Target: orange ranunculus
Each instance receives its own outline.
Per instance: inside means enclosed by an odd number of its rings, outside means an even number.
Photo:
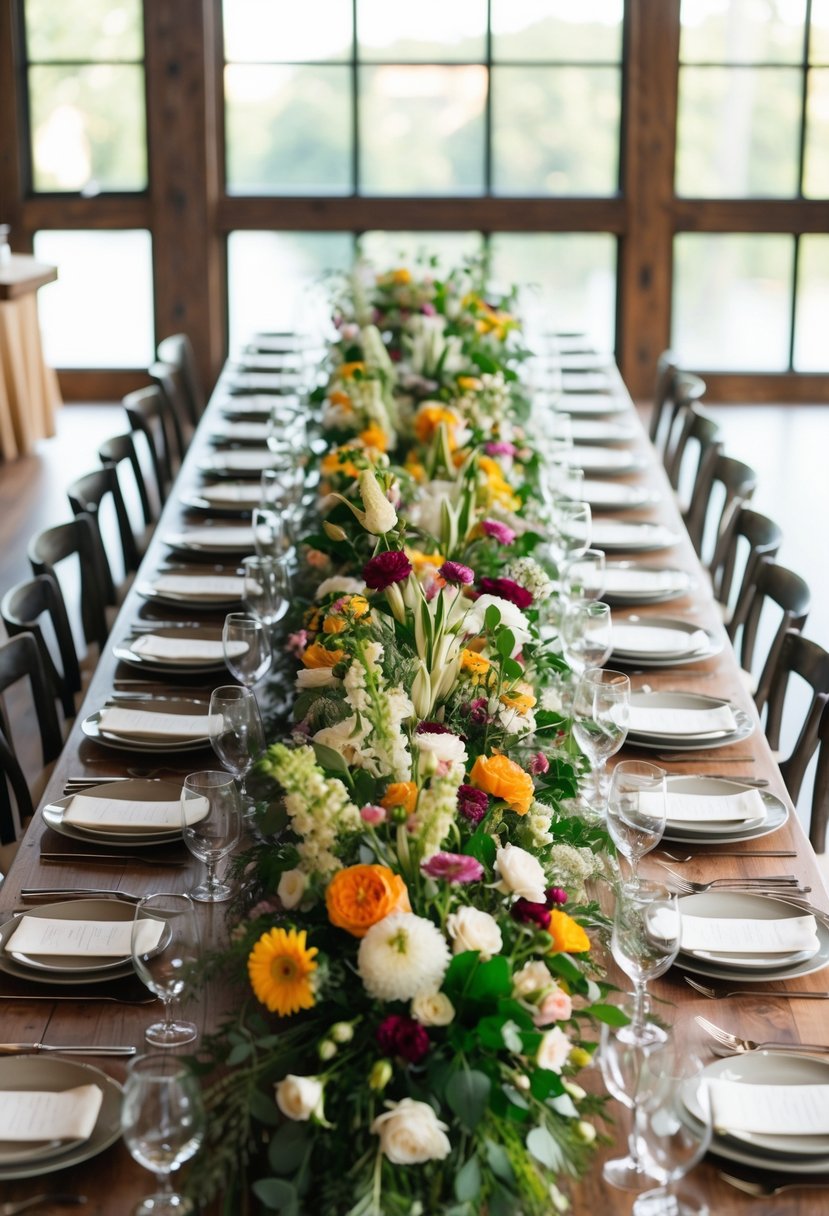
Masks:
[[[389,785],[381,801],[381,805],[385,809],[390,810],[399,806],[403,807],[406,812],[410,814],[414,811],[417,800],[417,786],[412,782],[394,782]]]
[[[412,276],[410,270],[404,267],[399,267],[390,272],[391,281],[398,285],[408,285],[412,280]]]
[[[386,434],[380,425],[373,421],[366,429],[361,432],[359,438],[366,447],[376,449],[381,452],[386,452],[388,445],[388,439]]]
[[[511,809],[522,815],[527,814],[534,796],[534,786],[531,776],[516,763],[503,755],[497,754],[490,757],[479,756],[475,762],[470,775],[470,784],[508,803]]]
[[[341,364],[334,372],[340,379],[353,379],[356,373],[360,373],[364,375],[366,371],[366,364],[362,361],[354,361]]]
[[[518,713],[523,715],[527,713],[536,705],[537,701],[533,695],[525,693],[504,693],[499,697],[500,702],[509,708],[515,709]]]
[[[321,644],[317,642],[307,647],[302,655],[302,661],[304,666],[311,669],[328,667],[332,668],[346,657],[343,650],[328,650]]]
[[[353,405],[350,396],[341,390],[334,390],[329,393],[329,400],[332,405],[338,406],[346,410],[353,411]]]
[[[347,623],[344,617],[334,614],[326,616],[323,625],[323,633],[330,635],[342,633],[346,628]]]
[[[321,463],[321,471],[325,474],[335,474],[339,473],[356,479],[359,475],[359,471],[351,458],[352,448],[346,445],[334,449],[325,456]]]
[[[446,424],[449,436],[450,448],[454,447],[453,432],[457,427],[459,420],[456,414],[442,405],[433,403],[424,403],[419,409],[414,421],[414,428],[417,439],[422,443],[430,442],[441,422]]]
[[[589,951],[591,947],[590,939],[584,929],[570,915],[563,911],[553,909],[550,914],[551,919],[548,931],[553,940],[552,952],[579,953]]]
[[[326,615],[323,625],[323,632],[327,634],[340,634],[346,629],[349,619],[353,620],[361,618],[371,610],[367,599],[361,595],[357,595],[347,596],[337,601],[335,605],[336,611],[332,610]]]
[[[374,924],[394,912],[411,912],[411,906],[404,880],[383,865],[353,865],[335,873],[326,890],[326,906],[330,923],[361,939]]]

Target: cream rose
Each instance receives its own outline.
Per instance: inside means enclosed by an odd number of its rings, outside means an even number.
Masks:
[[[306,1077],[289,1074],[275,1086],[275,1096],[277,1105],[284,1116],[294,1121],[308,1121],[313,1115],[322,1119],[323,1092],[325,1087],[317,1077]]]
[[[315,669],[311,668],[298,670],[296,680],[296,687],[300,690],[334,686],[341,684],[341,680],[333,674],[331,668],[324,667]]]
[[[501,878],[500,889],[506,892],[534,903],[545,904],[546,875],[540,863],[534,856],[518,846],[508,844],[496,851],[496,867]]]
[[[572,1014],[572,1001],[569,995],[560,988],[556,987],[546,994],[532,1014],[534,1023],[538,1027],[544,1026],[554,1022],[568,1020]]]
[[[282,872],[277,889],[277,894],[285,910],[291,910],[297,907],[302,899],[308,884],[308,876],[298,868]]]
[[[513,977],[513,996],[520,998],[528,998],[534,995],[545,992],[553,982],[552,977],[545,963],[540,960],[534,960],[525,964]]]
[[[443,993],[437,992],[429,994],[421,994],[414,998],[411,1005],[411,1015],[425,1027],[434,1026],[444,1026],[450,1024],[455,1015],[455,1010],[451,1000]]]
[[[381,1149],[390,1162],[399,1165],[407,1165],[445,1159],[451,1151],[451,1144],[446,1135],[447,1125],[438,1120],[432,1107],[426,1103],[407,1098],[395,1103],[389,1103],[390,1110],[374,1119],[370,1131],[379,1136]]]
[[[569,1057],[571,1047],[570,1039],[559,1027],[555,1027],[544,1034],[536,1056],[536,1061],[539,1067],[559,1073]]]
[[[453,941],[453,953],[457,954],[466,951],[478,951],[482,961],[486,961],[501,951],[503,943],[501,932],[495,920],[490,914],[470,906],[463,906],[447,918],[447,929]]]

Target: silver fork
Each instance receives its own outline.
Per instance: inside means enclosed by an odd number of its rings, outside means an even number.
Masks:
[[[712,889],[736,889],[763,890],[769,888],[783,892],[804,894],[812,888],[801,888],[795,876],[788,875],[754,876],[731,878],[717,878],[707,881],[694,881],[685,879],[664,863],[657,860],[657,864],[671,875],[679,893],[691,894],[707,892]]]
[[[794,1189],[816,1189],[825,1190],[826,1183],[821,1179],[785,1182],[765,1182],[758,1179],[746,1179],[718,1171],[719,1177],[728,1184],[738,1190],[755,1197],[773,1197]]]
[[[829,1046],[810,1044],[768,1041],[759,1042],[748,1039],[741,1038],[712,1023],[700,1015],[696,1015],[695,1021],[717,1044],[735,1054],[740,1054],[757,1050],[768,1049],[774,1049],[792,1052],[819,1053],[829,1053]]]
[[[787,999],[829,999],[829,992],[805,991],[788,991],[780,989],[768,989],[756,988],[734,989],[727,991],[721,991],[702,984],[686,975],[684,975],[685,982],[700,994],[710,999],[721,999],[739,996],[764,997],[779,997]]]

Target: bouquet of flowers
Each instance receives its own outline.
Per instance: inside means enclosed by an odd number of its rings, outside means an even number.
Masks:
[[[249,984],[237,1015],[208,1045],[200,1066],[213,1077],[207,1090],[210,1153],[198,1180],[203,1193],[223,1191],[234,1214],[254,1195],[264,1210],[300,1216],[364,1216],[544,1214],[567,1206],[558,1181],[586,1167],[601,1103],[574,1079],[592,1057],[597,1020],[618,1021],[591,957],[589,929],[601,922],[585,884],[604,870],[605,834],[568,810],[584,762],[571,742],[556,692],[564,665],[549,620],[555,584],[533,553],[541,538],[533,476],[538,462],[521,424],[526,408],[514,370],[516,321],[471,288],[463,293],[396,269],[354,289],[353,320],[342,315],[329,381],[317,395],[320,426],[330,445],[319,461],[320,493],[316,524],[302,545],[304,607],[286,644],[299,662],[291,729],[259,759],[261,840],[242,858],[243,892],[226,964]],[[450,354],[431,365],[428,396],[412,399],[414,372],[405,353],[419,351],[413,317],[446,315],[441,338]]]

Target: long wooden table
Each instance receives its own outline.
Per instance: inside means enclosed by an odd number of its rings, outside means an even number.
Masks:
[[[690,1041],[702,1042],[691,1015],[701,1013],[750,1038],[829,1043],[829,1003],[797,999],[797,991],[829,987],[829,971],[775,985],[790,994],[789,999],[756,996],[712,1002],[695,994],[676,969],[651,986],[662,1016],[670,1019],[672,1007]],[[38,812],[0,893],[0,907],[7,914],[20,905],[20,888],[93,886],[140,893],[162,890],[180,891],[193,884],[198,867],[182,850],[178,867],[127,861],[107,866],[75,860],[46,864],[41,849],[71,851],[71,844],[48,830]],[[0,1040],[143,1045],[143,1031],[157,1007],[108,1003],[88,992],[78,1000],[3,1000],[14,986],[0,974]],[[160,768],[165,777],[218,766],[209,748],[188,754],[142,754],[105,748],[83,736],[80,722],[116,691],[134,691],[141,674],[120,664],[109,651],[102,656],[82,708],[46,790],[46,800],[61,796],[67,778],[123,774],[131,769]],[[645,458],[645,470],[624,480],[642,480],[661,494],[657,505],[642,512],[625,512],[625,519],[659,520],[684,535],[674,548],[636,559],[657,566],[677,566],[690,572],[697,582],[687,597],[662,605],[634,609],[640,617],[672,615],[718,631],[723,627],[704,574],[685,534],[664,473],[640,426],[634,446]],[[120,1142],[88,1163],[47,1178],[0,1183],[1,1198],[26,1197],[48,1189],[84,1192],[90,1199],[84,1212],[123,1216],[151,1189],[151,1176],[136,1165]],[[793,872],[812,889],[814,902],[829,908],[811,847],[793,812],[786,825],[773,835],[735,847],[741,856],[730,858],[709,857],[701,846],[693,862],[680,867],[688,879]],[[728,644],[718,657],[687,667],[631,670],[632,687],[705,692],[730,700],[755,715]],[[812,1189],[759,1200],[742,1195],[719,1180],[716,1164],[705,1162],[688,1180],[706,1197],[712,1216],[752,1213],[804,1216],[829,1211],[829,1192]],[[219,417],[229,375],[226,371],[212,398],[143,563],[138,582],[167,563],[171,555],[162,538],[186,521],[178,494],[200,481],[199,459],[209,448],[209,433]],[[726,748],[692,753],[682,761],[664,764],[671,773],[722,772],[768,778],[770,790],[791,805],[760,726],[747,741]],[[611,1216],[630,1212],[632,1195],[609,1188],[601,1179],[601,1156],[587,1177],[571,1185],[575,1216],[604,1212]],[[126,636],[136,621],[187,620],[220,623],[222,616],[152,606],[133,589],[127,596],[112,633],[113,642]],[[200,907],[205,942],[218,939],[223,931],[224,907]],[[205,1028],[214,1025],[227,994],[209,990],[202,1010]],[[797,858],[783,860],[753,856],[755,848],[796,848]],[[164,683],[179,683],[204,700],[212,685],[190,677]],[[119,1079],[125,1070],[119,1062],[101,1061],[100,1066]],[[654,760],[654,753],[625,748],[621,755]],[[626,1120],[621,1111],[617,1144],[609,1153],[617,1153]],[[613,391],[626,395],[625,387],[614,372]],[[146,681],[147,690],[155,689],[157,676]],[[221,674],[211,684],[227,682]],[[630,614],[616,609],[617,619]]]

